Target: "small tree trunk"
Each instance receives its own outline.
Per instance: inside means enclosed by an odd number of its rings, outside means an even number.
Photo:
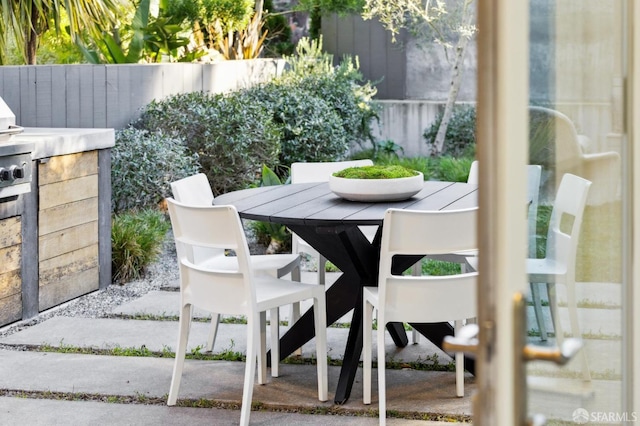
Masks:
[[[34,3],[32,3],[31,13],[30,20],[31,27],[29,29],[26,42],[26,57],[28,65],[36,65],[36,57],[38,37],[37,28],[38,30],[38,16],[39,18],[38,10]]]
[[[462,80],[462,68],[465,54],[469,39],[466,37],[461,36],[456,47],[456,54],[455,61],[452,72],[452,77],[448,97],[435,140],[435,152],[431,153],[434,155],[438,155],[442,153],[444,148],[444,144],[447,128],[453,113],[453,108],[456,102]]]
[[[461,33],[456,48],[456,54],[452,72],[452,77],[447,101],[434,143],[435,152],[430,153],[434,156],[441,154],[444,149],[444,145],[447,129],[453,113],[453,108],[456,102],[462,80],[462,68],[467,46],[470,38]],[[466,0],[463,9],[461,21],[462,25],[469,25],[472,19],[472,11],[470,7],[474,0]]]

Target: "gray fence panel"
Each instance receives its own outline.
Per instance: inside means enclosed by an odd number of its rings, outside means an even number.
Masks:
[[[123,128],[139,116],[141,108],[155,99],[159,100],[173,94],[197,91],[223,92],[249,86],[281,72],[283,68],[283,60],[261,59],[253,61],[227,61],[215,64],[176,64],[70,65],[0,66],[0,95],[16,116],[16,124],[26,127],[68,127]]]

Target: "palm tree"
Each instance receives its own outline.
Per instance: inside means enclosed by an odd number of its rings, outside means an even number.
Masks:
[[[109,22],[113,21],[114,11],[121,0],[0,0],[0,64],[6,63],[8,50],[12,39],[16,43],[25,62],[31,65],[36,64],[36,52],[38,44],[38,37],[47,30],[52,22],[56,31],[64,31],[60,24],[61,20],[61,11],[65,11],[69,19],[69,30],[73,39],[77,38],[78,33],[84,31],[92,32],[99,31],[99,28],[107,28]]]

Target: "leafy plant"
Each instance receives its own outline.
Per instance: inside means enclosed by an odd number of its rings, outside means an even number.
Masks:
[[[181,139],[169,135],[161,132],[152,133],[146,130],[127,128],[116,132],[116,142],[111,152],[112,210],[116,213],[135,208],[139,209],[156,207],[162,200],[171,194],[169,182],[197,173],[199,169],[198,155],[188,153]]]
[[[335,176],[350,179],[390,179],[410,177],[416,176],[418,174],[413,170],[408,169],[402,166],[394,165],[374,165],[370,166],[351,167],[332,174]]]
[[[332,161],[344,158],[348,150],[348,142],[340,118],[329,103],[321,98],[313,96],[307,91],[295,85],[281,82],[272,82],[265,85],[259,86],[249,90],[251,98],[260,103],[271,113],[273,122],[279,126],[281,149],[278,164],[287,167],[292,163],[299,161]]]
[[[441,157],[440,159],[435,178],[442,181],[459,182],[466,182],[468,178],[469,172],[473,158],[461,158],[459,159],[451,157]]]
[[[364,79],[359,69],[358,57],[344,56],[338,65],[334,66],[333,56],[322,51],[322,38],[312,41],[307,38],[303,38],[297,43],[295,56],[285,57],[290,68],[279,79],[287,84],[296,86],[329,103],[341,119],[343,129],[351,146],[358,145],[362,148],[368,143],[374,144],[374,139],[371,128],[371,123],[379,117],[379,105],[372,100],[378,90],[371,82]]]
[[[85,34],[82,40],[77,40],[77,44],[87,60],[92,63],[119,63],[160,62],[165,55],[177,61],[185,58],[194,59],[198,56],[184,49],[190,42],[190,38],[184,35],[186,29],[182,19],[177,19],[167,14],[165,2],[161,2],[158,17],[150,16],[150,0],[141,0],[138,4],[130,23],[124,24],[121,29],[117,26],[110,28],[105,28],[99,36]],[[121,19],[127,20],[125,10]]]
[[[147,209],[140,212],[132,211],[113,216],[111,233],[112,247],[112,282],[122,284],[143,276],[147,268],[158,256],[170,225],[164,214],[157,210]]]
[[[266,32],[266,38],[264,42],[264,55],[267,57],[280,57],[284,55],[292,55],[295,47],[292,41],[292,31],[287,18],[280,13],[274,13],[275,9],[272,0],[264,0],[264,28]]]
[[[280,150],[280,129],[274,122],[272,113],[248,91],[237,91],[225,95],[196,92],[171,96],[159,101],[153,101],[143,109],[140,119],[134,123],[134,127],[150,130],[159,130],[166,134],[181,139],[191,152],[197,153],[202,170],[208,177],[215,195],[248,187],[259,181],[260,171],[263,164],[273,166],[277,164]]]
[[[475,154],[476,136],[475,138],[476,113],[475,106],[467,105],[457,105],[454,109],[454,113],[448,125],[443,148],[442,153],[454,157],[473,157]],[[426,143],[432,147],[432,152],[442,117],[441,111],[429,128],[425,130],[423,136],[426,140]]]
[[[285,226],[277,223],[257,221],[251,221],[250,226],[254,232],[259,243],[267,247],[266,253],[291,252],[291,234]],[[262,173],[261,186],[281,185],[282,183],[276,173],[265,165],[262,169]]]

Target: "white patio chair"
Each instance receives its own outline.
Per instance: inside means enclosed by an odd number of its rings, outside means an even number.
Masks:
[[[170,183],[174,199],[184,204],[198,206],[212,206],[214,196],[207,178],[205,174],[200,173]],[[300,256],[296,254],[275,254],[271,255],[251,255],[252,266],[257,273],[267,273],[277,278],[285,276],[290,273],[293,281],[300,281]],[[237,269],[237,256],[225,256],[225,248],[213,248],[193,247],[193,261],[197,264],[204,263],[208,268],[219,269]],[[212,313],[212,321],[206,348],[207,351],[212,351],[214,346],[219,322],[219,313]]]
[[[567,173],[563,176],[557,192],[552,211],[547,235],[545,259],[527,258],[526,268],[530,283],[546,283],[557,343],[561,344],[564,338],[564,334],[558,312],[556,297],[556,283],[565,284],[567,291],[567,304],[572,335],[577,338],[581,338],[581,334],[578,319],[575,274],[577,249],[584,211],[591,182],[578,176]],[[583,377],[588,382],[591,378],[584,349],[581,353]],[[574,219],[568,230],[565,225],[569,223],[569,218]]]
[[[377,345],[379,410],[380,424],[384,424],[386,415],[385,348],[385,328],[388,322],[412,322],[419,323],[455,321],[455,331],[459,330],[465,320],[476,316],[477,272],[463,273],[445,276],[391,275],[392,257],[399,255],[414,255],[448,253],[476,249],[477,208],[471,209],[433,212],[390,209],[386,212],[383,223],[380,257],[378,287],[363,287],[363,400],[365,404],[371,404],[372,312],[377,309],[377,328],[375,332]],[[463,353],[456,353],[456,396],[464,396],[464,378]]]
[[[357,160],[329,162],[296,162],[291,165],[291,183],[328,182],[332,173],[351,167],[359,167],[373,165],[373,161],[369,159]],[[294,233],[292,231],[292,253],[304,253],[309,255],[316,260],[318,267],[318,284],[325,284],[325,280],[326,259],[305,241]],[[373,226],[359,228],[371,242],[376,234],[377,227]]]
[[[215,313],[247,316],[247,350],[240,423],[248,425],[257,359],[258,367],[258,384],[266,383],[266,311],[270,311],[271,335],[278,335],[278,310],[280,306],[313,298],[318,384],[318,399],[326,402],[328,395],[326,344],[326,310],[324,287],[281,279],[264,274],[255,274],[247,242],[237,210],[232,206],[189,206],[168,198],[167,202],[175,240],[180,272],[180,284],[181,304],[177,348],[168,400],[168,405],[176,405],[194,306]],[[216,269],[203,264],[194,264],[192,255],[194,247],[233,249],[237,255],[237,269]],[[279,363],[279,344],[271,346],[272,376]]]
[[[575,274],[577,248],[584,211],[591,182],[575,175],[565,173],[560,183],[553,206],[547,234],[545,257],[540,259],[533,257],[528,258],[526,262],[526,269],[532,288],[539,283],[546,283],[557,343],[561,344],[564,338],[564,334],[558,312],[556,297],[556,284],[565,284],[567,291],[567,304],[572,335],[577,338],[581,338],[581,334],[578,319]],[[590,376],[585,351],[581,351],[581,360],[584,380],[590,381]],[[471,257],[466,259],[471,268],[477,271],[477,258]],[[542,315],[535,306],[536,300],[534,298],[534,306],[539,323]],[[545,327],[542,321],[541,334]]]

